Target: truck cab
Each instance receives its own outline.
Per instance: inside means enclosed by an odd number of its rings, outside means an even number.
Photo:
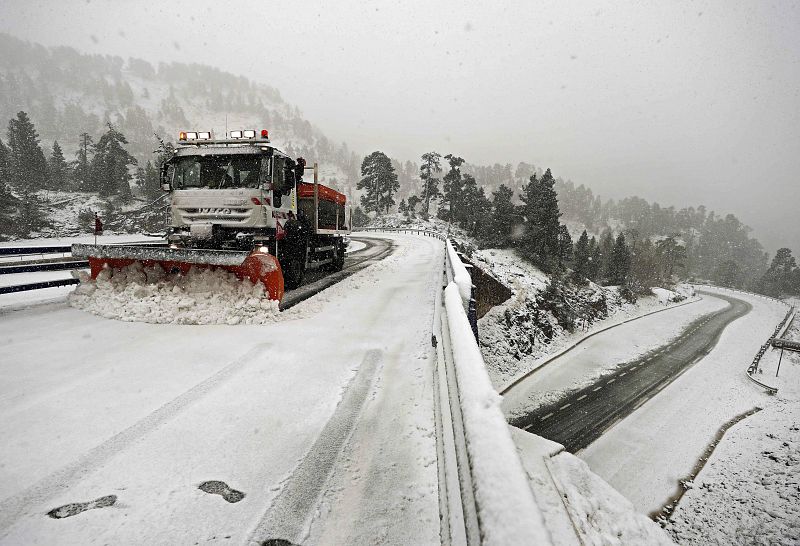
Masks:
[[[330,264],[334,269],[342,267],[345,250],[343,240],[350,230],[344,195],[318,184],[315,164],[313,184],[303,183],[303,174],[307,167],[302,157],[294,160],[270,144],[264,130],[261,139],[255,138],[255,131],[233,131],[234,138],[214,141],[209,133],[181,133],[178,148],[162,169],[162,187],[170,193],[170,226],[167,240],[174,246],[190,248],[223,249],[241,249],[266,248],[279,259],[289,286],[299,284],[305,270]],[[206,134],[209,138],[196,138]]]

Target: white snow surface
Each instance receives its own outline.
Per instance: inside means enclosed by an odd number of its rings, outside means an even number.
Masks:
[[[776,401],[746,377],[745,370],[760,346],[765,342],[785,315],[788,307],[770,299],[738,292],[704,287],[704,289],[743,299],[753,306],[752,311],[727,326],[714,349],[634,413],[622,420],[579,454],[593,470],[631,501],[639,512],[650,513],[660,510],[678,490],[680,481],[686,478],[722,425],[755,407],[768,407]],[[764,411],[748,419],[757,419]]]
[[[282,491],[293,485],[314,500],[316,483],[322,488],[316,510],[296,515],[299,534],[288,539],[305,544],[439,543],[439,510],[432,377],[435,355],[430,344],[434,304],[439,291],[444,251],[441,241],[425,237],[382,235],[397,242],[394,254],[294,307],[288,319],[263,325],[202,325],[154,324],[109,320],[56,302],[0,315],[0,463],[0,544],[148,544],[243,543]],[[293,473],[310,451],[342,399],[343,393],[370,354],[380,359],[345,444],[319,452],[333,464],[330,476],[317,476],[313,483],[295,482]],[[52,508],[116,494],[117,503],[56,521],[44,515]],[[205,480],[221,480],[246,495],[235,505],[197,488]]]
[[[84,271],[80,275],[81,283],[67,299],[71,306],[108,318],[126,321],[162,324],[263,324],[277,320],[279,301],[269,299],[263,284],[238,279],[233,273],[222,269],[206,269],[190,268],[187,274],[168,274],[157,264],[151,267],[144,267],[139,261],[120,269],[103,269],[94,281]]]
[[[568,452],[563,452],[549,460],[549,467],[562,493],[564,503],[577,529],[583,544],[601,546],[652,545],[674,545],[668,534],[647,517],[636,512],[632,504],[613,488],[592,472],[584,462]]]
[[[763,410],[747,418],[728,430],[708,462],[680,501],[669,522],[667,528],[681,544],[800,544],[800,487],[797,480],[800,475],[800,354],[785,351],[778,376],[775,378],[780,350],[767,351],[762,361],[763,374],[758,377],[778,386],[778,395],[767,400]],[[795,318],[784,337],[800,341],[800,320]]]

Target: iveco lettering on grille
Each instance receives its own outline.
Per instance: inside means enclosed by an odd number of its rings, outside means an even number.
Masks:
[[[198,208],[198,213],[213,214],[221,214],[228,215],[232,214],[231,209],[227,208]]]

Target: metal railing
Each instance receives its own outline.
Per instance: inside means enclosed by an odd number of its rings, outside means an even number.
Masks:
[[[34,246],[0,247],[0,256],[18,257],[22,259],[38,256],[43,258],[39,260],[32,260],[0,262],[0,275],[11,274],[74,270],[87,268],[89,264],[87,260],[80,260],[71,258],[72,246],[53,245],[49,246]],[[79,284],[80,280],[73,278],[66,278],[0,287],[0,295],[49,288]],[[137,241],[128,243],[116,243],[129,245],[160,245],[152,241]],[[61,255],[61,258],[44,259],[45,255]],[[113,247],[115,243],[110,243]]]
[[[772,343],[794,312],[794,307],[790,306],[785,316],[777,326],[772,334],[765,343],[761,345],[751,363],[746,370],[746,374],[749,379],[756,384],[765,389],[771,394],[775,394],[779,391],[776,387],[769,385],[758,380],[754,376],[759,370],[759,365],[762,358]],[[708,285],[694,285],[697,286],[706,286],[714,288],[748,295],[774,301],[788,306],[786,302],[773,297],[738,289]]]
[[[434,332],[441,340],[438,349],[436,377],[440,395],[437,406],[443,418],[438,418],[437,442],[447,439],[453,444],[440,450],[445,454],[443,483],[450,486],[445,489],[449,511],[440,518],[450,524],[443,529],[442,542],[446,544],[490,545],[497,544],[550,544],[550,537],[544,525],[543,516],[534,497],[504,416],[500,408],[500,399],[490,381],[469,315],[474,310],[473,287],[470,276],[451,243],[447,239],[445,257],[445,285],[434,316]]]
[[[400,228],[388,227],[354,227],[352,230],[353,233],[358,232],[389,232],[394,233],[415,234],[432,237],[445,241],[446,240],[446,236],[434,230],[430,230],[413,228],[406,228],[398,227]]]

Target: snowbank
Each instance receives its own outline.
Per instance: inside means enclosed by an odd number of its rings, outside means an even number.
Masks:
[[[674,544],[666,533],[656,524],[644,516],[636,512],[632,504],[613,488],[592,472],[585,463],[570,453],[564,452],[549,460],[549,466],[562,494],[563,501],[584,544],[599,545],[627,545],[631,544],[664,545]]]
[[[71,306],[104,317],[130,322],[189,324],[262,324],[274,321],[279,311],[277,301],[268,299],[263,285],[240,280],[232,273],[219,269],[190,269],[186,275],[166,273],[160,266],[144,267],[138,262],[119,270],[105,269],[94,281],[84,272],[78,273],[81,283],[67,299]]]

